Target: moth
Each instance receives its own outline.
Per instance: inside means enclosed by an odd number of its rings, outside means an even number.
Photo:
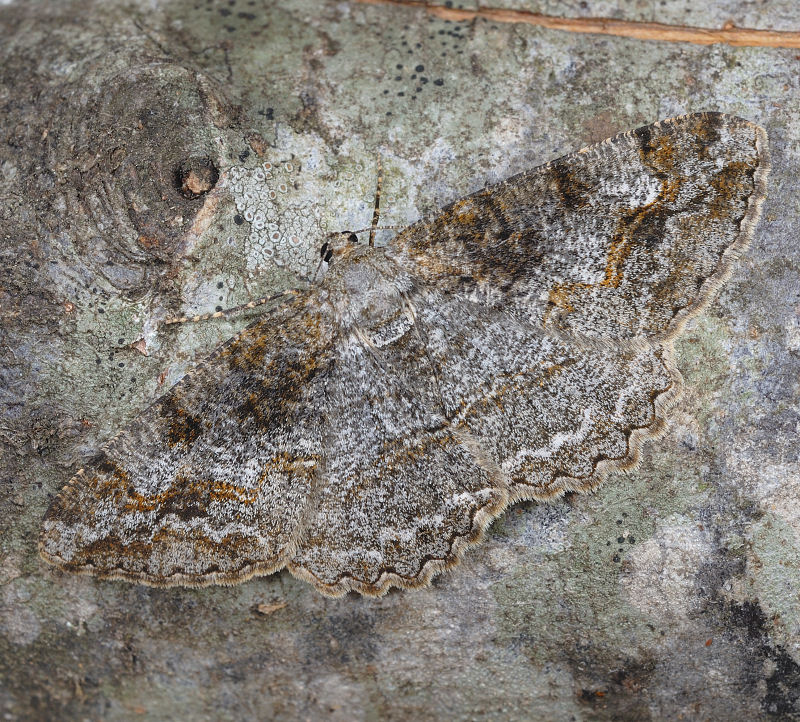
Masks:
[[[610,472],[635,465],[642,442],[658,433],[682,383],[671,345],[688,319],[702,311],[751,240],[765,195],[769,163],[766,131],[752,123],[721,113],[700,113],[670,119],[625,133],[480,190],[403,229],[384,247],[356,243],[345,233],[325,245],[320,282],[267,313],[223,345],[121,431],[62,489],[44,518],[40,542],[42,557],[64,569],[159,586],[232,584],[285,568],[326,595],[339,597],[350,590],[377,597],[393,587],[419,587],[456,562],[510,504],[527,499],[543,501],[597,487]]]

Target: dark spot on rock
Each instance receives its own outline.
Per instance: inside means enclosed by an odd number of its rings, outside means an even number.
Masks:
[[[244,223],[244,219],[241,215],[237,214],[234,217],[234,223],[237,225],[241,225]]]
[[[768,621],[765,613],[757,603],[746,601],[740,604],[728,603],[723,610],[726,631],[729,636],[744,638],[749,644],[745,644],[752,668],[762,668],[764,660],[769,660],[772,668],[766,677],[766,692],[761,700],[762,710],[769,715],[771,719],[796,719],[800,709],[800,667],[783,647],[772,642],[768,630]],[[757,677],[747,680],[751,687],[752,693],[756,693]]]
[[[433,81],[434,85],[441,86],[445,83],[444,82],[443,79],[439,78]]]
[[[425,71],[424,70],[424,65],[420,64],[415,67],[415,70],[417,73]]]
[[[206,194],[215,186],[219,178],[219,172],[215,164],[210,158],[204,156],[190,158],[181,163],[176,172],[176,185],[181,194],[187,199],[194,199]]]
[[[778,648],[773,651],[771,658],[774,665],[774,670],[766,680],[767,691],[762,703],[762,709],[767,713],[775,715],[774,719],[796,719],[800,709],[800,667],[784,649]]]

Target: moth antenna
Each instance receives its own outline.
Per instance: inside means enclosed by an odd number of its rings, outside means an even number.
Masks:
[[[241,311],[248,310],[287,296],[296,296],[301,291],[298,289],[289,289],[279,293],[253,300],[241,305],[210,313],[192,316],[174,317],[159,322],[158,327],[165,326],[181,323],[196,322],[225,317]]]
[[[377,226],[366,228],[358,229],[354,231],[337,231],[329,232],[326,237],[328,238],[336,236],[354,234],[358,234],[374,230],[376,231],[381,230],[400,230],[406,227],[405,226],[399,225],[387,225],[385,226]]]
[[[383,174],[382,164],[380,152],[377,157],[377,180],[373,215],[369,237],[369,247],[374,247],[375,235],[378,225],[380,213],[380,200],[382,188]]]

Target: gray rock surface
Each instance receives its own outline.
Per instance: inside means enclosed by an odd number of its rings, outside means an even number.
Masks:
[[[800,49],[686,45],[567,33],[498,22],[447,23],[416,9],[311,0],[275,3],[264,0],[72,3],[62,1],[0,5],[0,399],[0,702],[5,719],[800,719],[800,374],[800,181]],[[326,599],[284,572],[231,588],[157,589],[63,574],[41,562],[35,549],[40,519],[56,492],[92,452],[220,342],[247,323],[247,317],[157,330],[159,318],[226,307],[297,284],[306,248],[316,249],[325,230],[368,226],[379,153],[385,170],[383,223],[401,225],[467,192],[622,130],[696,109],[732,112],[767,127],[773,154],[768,196],[752,247],[711,308],[694,322],[676,346],[687,389],[664,437],[648,444],[638,470],[613,476],[598,492],[545,505],[519,504],[493,525],[486,541],[424,591],[391,593],[382,599]],[[724,24],[790,30],[800,27],[796,3],[729,0],[708,10],[688,2],[519,2],[512,6],[567,16],[597,15],[714,27]],[[221,174],[215,191],[194,200],[177,192],[176,170],[186,159],[213,158]],[[242,216],[274,192],[278,216],[258,229]],[[266,161],[275,168],[271,180],[254,173]]]

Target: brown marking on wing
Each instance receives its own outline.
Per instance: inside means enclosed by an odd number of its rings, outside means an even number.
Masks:
[[[430,454],[429,448],[436,446],[447,447],[456,441],[451,434],[431,434],[419,439],[413,447],[400,447],[401,442],[394,441],[385,444],[381,457],[381,463],[392,467],[405,465],[410,461],[424,458]]]
[[[190,447],[203,432],[208,428],[208,424],[199,417],[181,407],[180,402],[179,392],[175,391],[162,397],[158,402],[162,418],[167,422],[166,439],[170,449],[177,446]]]
[[[302,312],[303,316],[299,324],[297,318],[293,319],[292,336],[288,336],[283,329],[272,325],[274,321],[266,319],[253,325],[220,350],[220,357],[227,359],[231,370],[238,370],[246,373],[256,371],[260,373],[273,370],[282,359],[274,356],[276,343],[296,343],[298,338],[311,339],[321,338],[322,315],[318,313],[307,313],[308,300],[303,297],[297,299],[292,305],[296,312]],[[265,367],[265,361],[269,357],[269,362]]]
[[[544,387],[550,380],[560,375],[564,370],[567,365],[571,365],[569,361],[562,364],[555,364],[544,369],[542,376],[537,384],[541,387]]]
[[[112,533],[80,548],[70,561],[61,563],[65,569],[81,569],[88,564],[100,569],[114,568],[118,560],[127,556],[144,559],[150,555],[152,548],[152,543],[136,540],[124,543],[116,533]]]
[[[731,161],[712,177],[711,185],[716,193],[710,203],[710,214],[713,219],[726,218],[731,205],[731,200],[738,196],[743,186],[743,179],[747,179],[752,188],[754,175],[758,165],[758,158],[754,157],[748,161]],[[741,222],[741,217],[735,223]],[[745,207],[741,215],[744,216]]]
[[[713,114],[705,114],[695,116],[688,127],[688,131],[697,141],[697,149],[700,157],[708,157],[708,148],[717,143],[720,139],[719,127],[722,125],[723,121],[721,116]]]
[[[471,198],[465,198],[453,203],[449,210],[448,216],[450,221],[467,228],[472,227],[481,219]]]
[[[126,513],[158,510],[160,517],[173,513],[186,521],[186,517],[205,515],[209,504],[213,502],[228,501],[243,505],[253,505],[257,500],[259,490],[270,473],[281,472],[291,476],[300,473],[308,474],[308,461],[318,462],[318,456],[300,457],[284,452],[273,456],[265,466],[255,487],[244,487],[231,482],[215,481],[204,479],[191,479],[179,474],[169,488],[156,494],[141,494],[128,484],[126,491],[127,496],[123,508]],[[121,476],[113,480],[112,485],[118,484]],[[191,508],[196,508],[198,513],[191,512]]]
[[[192,508],[196,508],[200,513],[210,502],[221,501],[232,501],[244,505],[250,505],[256,502],[258,489],[242,487],[232,483],[199,479],[190,480],[184,476],[177,475],[175,481],[168,489],[153,495],[140,494],[131,487],[127,488],[127,498],[122,510],[128,513],[158,510],[160,517],[172,513],[182,518],[201,515],[187,512]]]
[[[268,363],[262,375],[253,371],[249,377],[253,384],[253,389],[239,405],[231,410],[241,422],[252,422],[258,429],[269,430],[278,425],[289,409],[295,405],[306,387],[320,369],[320,363],[310,354],[298,358],[290,359],[285,358]]]
[[[594,191],[593,183],[588,183],[580,178],[575,168],[566,163],[556,160],[551,166],[555,186],[564,203],[565,207],[570,210],[575,210],[585,207],[588,203]]]
[[[73,482],[79,482],[86,487],[94,497],[107,499],[116,504],[121,503],[126,489],[130,484],[128,476],[123,469],[109,459],[103,451],[93,459],[88,475],[81,472],[74,478]],[[84,517],[85,509],[74,503],[70,495],[63,492],[56,497],[48,511],[48,515],[57,518],[67,524],[77,525]]]
[[[639,150],[642,162],[653,170],[655,176],[661,179],[661,188],[655,200],[643,206],[622,211],[616,224],[607,255],[603,278],[597,283],[576,282],[554,284],[548,295],[548,306],[542,319],[545,323],[556,308],[568,313],[574,311],[579,293],[597,287],[618,288],[623,281],[625,261],[637,245],[663,232],[664,223],[674,213],[668,205],[677,200],[684,178],[675,173],[675,148],[669,137],[664,137],[658,146],[650,145],[648,139]]]
[[[164,529],[157,531],[149,542],[136,539],[124,542],[117,533],[112,533],[81,548],[69,562],[62,562],[63,568],[79,570],[91,566],[105,573],[116,571],[118,560],[123,559],[144,561],[151,558],[155,549],[160,546],[165,548],[176,541],[185,544],[189,541],[197,553],[197,558],[203,555],[228,559],[241,559],[245,567],[249,562],[248,552],[253,546],[253,540],[238,533],[227,535],[218,541],[208,537],[197,528],[180,530]],[[218,564],[209,564],[203,570],[207,574],[221,570]]]
[[[267,430],[280,424],[287,411],[293,407],[315,375],[327,365],[327,357],[318,353],[306,340],[322,339],[321,329],[322,317],[317,312],[304,315],[301,330],[294,329],[290,336],[283,328],[274,326],[271,319],[261,321],[236,338],[218,353],[227,361],[230,371],[241,374],[241,384],[251,389],[231,411],[240,422],[254,424],[256,428]],[[276,348],[285,349],[287,353],[275,354]],[[300,346],[301,340],[306,346]]]

